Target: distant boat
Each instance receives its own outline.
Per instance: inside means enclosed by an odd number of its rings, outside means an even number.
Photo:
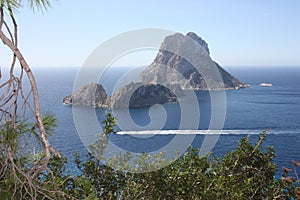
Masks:
[[[266,87],[271,87],[273,85],[270,83],[262,83],[260,84],[259,85],[259,86]]]

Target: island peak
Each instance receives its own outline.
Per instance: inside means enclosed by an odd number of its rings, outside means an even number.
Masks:
[[[147,107],[156,104],[160,104],[177,101],[177,97],[184,96],[184,90],[223,90],[244,88],[249,86],[231,75],[218,64],[210,58],[208,44],[200,37],[196,33],[190,32],[185,35],[178,33],[168,36],[164,40],[153,62],[140,74],[142,81],[135,83],[133,82],[121,87],[109,97],[101,84],[93,83],[85,86],[74,93],[64,98],[63,103],[69,105],[80,105],[111,108],[134,108]]]

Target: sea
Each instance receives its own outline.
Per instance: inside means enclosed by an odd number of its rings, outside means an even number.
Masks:
[[[248,136],[253,144],[257,141],[259,133],[265,130],[270,130],[263,147],[274,146],[276,157],[273,161],[278,167],[276,176],[280,177],[282,173],[282,167],[292,168],[292,160],[300,160],[300,79],[300,67],[292,67],[280,66],[272,67],[242,66],[240,67],[224,67],[229,73],[246,83],[250,84],[249,88],[237,90],[229,90],[224,92],[226,100],[225,105],[225,119],[221,130],[208,132],[212,111],[212,104],[210,91],[195,91],[201,118],[196,128],[180,130],[181,117],[188,118],[180,104],[185,102],[185,98],[176,103],[167,103],[158,107],[159,111],[163,109],[164,117],[163,123],[159,128],[151,130],[144,129],[122,130],[122,127],[116,127],[117,133],[108,135],[110,142],[127,151],[136,153],[157,151],[170,143],[179,134],[192,135],[194,136],[190,143],[193,147],[200,147],[208,134],[218,134],[218,139],[211,150],[212,156],[221,156],[237,147],[239,139]],[[73,153],[78,152],[84,158],[88,153],[87,145],[74,122],[72,107],[63,104],[62,99],[73,92],[73,86],[79,71],[81,67],[47,67],[36,67],[32,69],[37,81],[42,111],[53,113],[58,120],[58,125],[53,133],[49,138],[52,145],[69,160],[68,167],[71,172],[76,170],[72,161],[74,158]],[[160,115],[151,116],[153,108],[140,108],[128,110],[130,119],[140,127],[146,127],[154,118],[160,120]],[[106,90],[111,94],[116,81],[131,68],[125,67],[114,67],[107,71],[101,80]],[[107,109],[93,108],[81,108],[84,109],[92,109],[96,114],[100,126],[104,118]],[[271,83],[273,87],[263,87],[258,85],[262,83]]]

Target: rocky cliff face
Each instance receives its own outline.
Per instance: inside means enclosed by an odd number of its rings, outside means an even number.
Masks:
[[[67,105],[72,105],[79,106],[77,105],[109,108],[119,109],[120,108],[137,108],[151,106],[157,104],[161,104],[176,101],[176,97],[174,93],[169,89],[161,85],[157,84],[145,84],[138,82],[140,83],[131,83],[124,86],[120,88],[110,97],[108,97],[102,85],[98,84],[90,84],[85,86],[73,94],[68,96],[63,99],[63,103]]]
[[[169,85],[179,84],[182,89],[199,90],[235,89],[247,87],[248,85],[237,79],[231,75],[210,58],[208,44],[194,33],[190,32],[185,36],[179,33],[166,37],[162,44],[158,53],[152,64],[143,71],[141,75],[143,82],[156,84]],[[190,42],[192,38],[194,42]]]
[[[163,104],[168,102],[172,102],[176,101],[176,97],[174,93],[169,89],[161,85],[157,84],[144,84],[139,82],[137,83],[133,83],[133,82],[129,84],[122,87],[109,98],[109,103],[111,108],[137,108],[151,106],[157,104]]]
[[[67,105],[80,105],[98,107],[107,107],[107,101],[108,97],[107,94],[102,85],[94,83],[90,84],[89,84],[80,89],[71,95],[67,96],[63,99],[63,103]]]

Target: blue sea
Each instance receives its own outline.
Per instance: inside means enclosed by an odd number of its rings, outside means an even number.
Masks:
[[[251,85],[251,87],[238,90],[230,90],[226,91],[226,113],[224,125],[222,130],[218,132],[220,136],[216,144],[211,151],[213,156],[220,156],[237,147],[239,139],[243,137],[250,136],[252,142],[257,141],[258,134],[266,129],[270,129],[265,145],[273,146],[277,157],[273,160],[278,166],[277,176],[281,176],[281,167],[292,167],[291,160],[300,160],[299,147],[300,139],[300,67],[283,67],[225,67],[226,70],[237,78]],[[33,68],[36,77],[39,89],[40,101],[44,112],[49,111],[57,116],[58,122],[58,126],[53,134],[50,138],[52,145],[72,161],[74,152],[80,152],[80,155],[85,156],[88,152],[85,146],[82,142],[75,126],[71,106],[66,106],[62,104],[62,98],[72,93],[74,81],[80,68],[76,67],[48,68]],[[179,103],[169,103],[163,105],[166,115],[166,120],[161,129],[165,130],[158,135],[155,134],[148,137],[135,137],[135,134],[142,135],[141,133],[147,134],[147,132],[120,132],[124,134],[113,134],[109,136],[110,142],[123,149],[133,152],[148,152],[155,151],[168,144],[180,131],[177,130],[179,127],[181,112]],[[209,126],[211,114],[211,97],[209,92],[201,91],[196,92],[201,118],[199,122],[198,130],[185,130],[181,133],[190,134],[197,134],[191,143],[195,147],[200,147],[205,137],[205,131]],[[112,87],[121,75],[129,69],[125,67],[115,67],[106,73],[102,81],[108,93],[111,93]],[[140,109],[131,109],[129,113],[132,120],[139,126],[147,126],[151,120],[149,108],[144,108]],[[106,110],[97,108],[95,110],[99,124],[104,118]],[[273,87],[262,87],[258,85],[263,82],[272,83]],[[122,131],[121,128],[116,127],[118,131]],[[72,162],[68,165],[72,168]],[[81,108],[84,109],[93,109],[91,108]]]

